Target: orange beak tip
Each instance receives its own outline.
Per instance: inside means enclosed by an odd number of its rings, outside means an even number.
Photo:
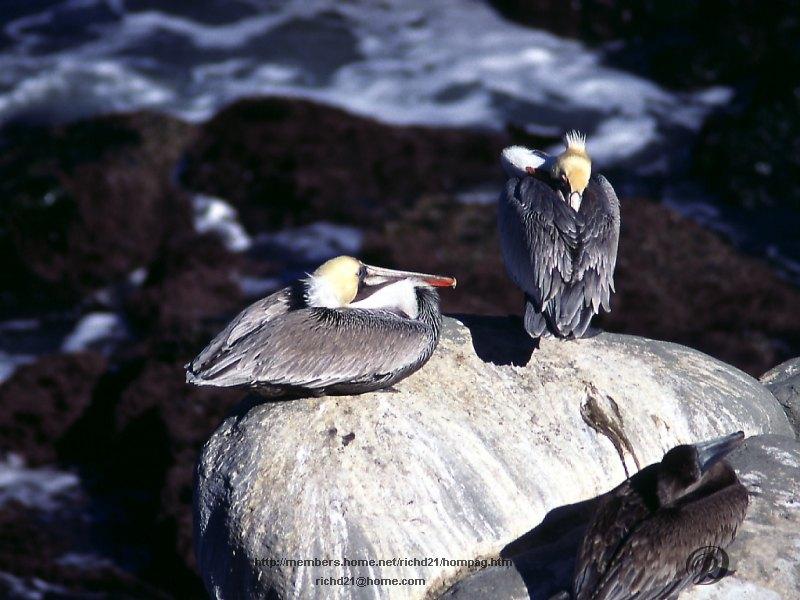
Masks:
[[[457,283],[456,279],[452,277],[438,277],[425,280],[428,284],[434,287],[446,287],[455,288]]]

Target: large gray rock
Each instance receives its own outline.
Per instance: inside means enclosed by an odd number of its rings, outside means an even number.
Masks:
[[[761,376],[761,382],[769,388],[782,405],[794,429],[796,435],[800,440],[800,357],[784,362]]]
[[[713,584],[696,586],[681,594],[681,600],[793,600],[800,597],[800,560],[798,556],[800,539],[800,443],[788,436],[766,435],[749,438],[729,459],[750,492],[750,503],[746,518],[735,540],[727,549],[732,574]],[[574,558],[597,498],[572,506],[562,507],[549,514],[545,522],[504,549],[503,554],[510,556],[511,567],[489,567],[458,582],[442,596],[442,600],[482,600],[486,598],[509,600],[548,599],[554,593],[569,586]]]
[[[672,344],[607,333],[578,341],[543,340],[536,349],[514,319],[464,317],[463,323],[446,318],[440,348],[420,372],[399,383],[395,392],[246,404],[223,422],[204,447],[197,469],[195,497],[195,531],[198,566],[209,591],[218,598],[272,597],[287,598],[419,598],[435,596],[465,575],[467,561],[496,555],[505,545],[537,526],[551,509],[596,496],[678,443],[708,438],[741,429],[749,435],[764,433],[792,434],[787,418],[771,393],[750,376],[696,351]],[[315,580],[326,577],[411,578],[425,581],[416,585],[329,585]],[[313,560],[399,560],[393,565],[314,565]]]
[[[746,519],[735,541],[728,549],[734,574],[713,585],[699,586],[684,597],[688,600],[735,600],[751,598],[762,600],[795,600],[800,597],[800,444],[794,438],[770,435],[751,439],[731,457],[731,463],[750,492],[750,503]]]

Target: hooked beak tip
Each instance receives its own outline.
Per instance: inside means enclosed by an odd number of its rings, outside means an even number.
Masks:
[[[412,279],[422,282],[433,287],[447,287],[454,288],[457,283],[455,278],[446,276],[408,271],[402,271],[373,266],[365,265],[369,275],[376,277],[382,280],[389,280]]]
[[[698,453],[698,461],[702,472],[706,471],[741,445],[745,438],[744,431],[737,431],[735,433],[703,443],[696,445]]]
[[[453,277],[435,276],[433,277],[422,278],[424,282],[434,287],[446,287],[455,288],[457,284],[457,279]]]

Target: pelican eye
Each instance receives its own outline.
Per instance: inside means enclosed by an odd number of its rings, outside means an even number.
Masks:
[[[359,281],[363,281],[365,278],[367,274],[367,270],[365,265],[361,265],[358,271],[357,278],[358,276]]]

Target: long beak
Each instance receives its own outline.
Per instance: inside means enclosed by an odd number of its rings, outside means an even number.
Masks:
[[[413,279],[421,281],[433,287],[456,287],[457,282],[455,278],[451,277],[407,271],[401,271],[367,265],[364,265],[366,269],[366,273],[365,282],[372,285],[392,280]]]
[[[732,451],[741,445],[745,437],[743,431],[739,431],[732,434],[700,443],[694,445],[698,455],[698,463],[701,473],[708,471],[712,466],[721,460]]]

